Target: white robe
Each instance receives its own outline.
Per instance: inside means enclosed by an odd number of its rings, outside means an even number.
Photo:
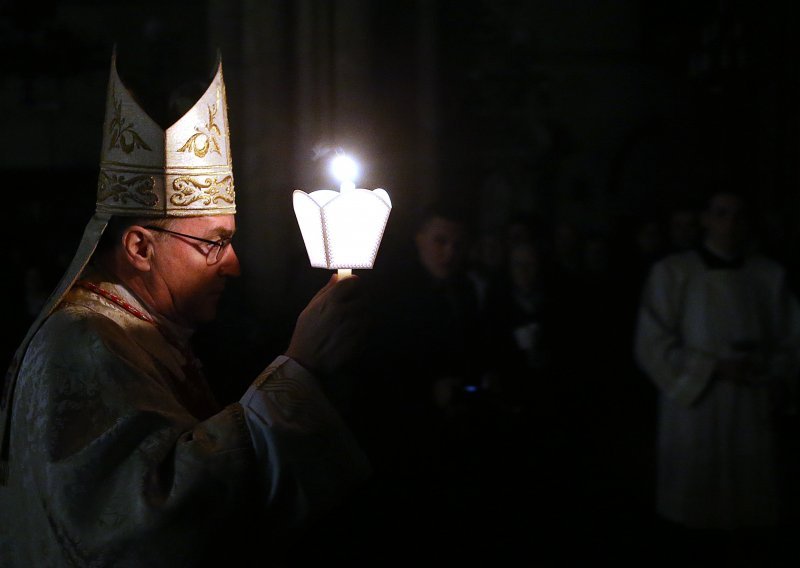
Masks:
[[[223,561],[232,563],[250,541],[261,566],[276,562],[275,547],[291,534],[285,529],[299,526],[339,503],[370,472],[366,458],[318,386],[316,379],[291,359],[279,357],[254,381],[240,401],[219,409],[177,329],[160,329],[95,293],[75,287],[44,324],[31,343],[22,364],[13,403],[9,484],[0,488],[0,566],[198,566]],[[118,294],[141,311],[147,310],[123,288],[109,282],[99,282],[101,287]]]
[[[727,528],[775,525],[779,515],[774,421],[777,393],[793,392],[800,367],[800,307],[788,288],[784,272],[778,264],[760,255],[749,255],[739,269],[709,269],[700,254],[694,251],[671,256],[654,265],[644,289],[635,340],[635,354],[641,367],[659,389],[657,495],[657,512],[665,518],[693,528]],[[719,381],[713,376],[717,360],[737,356],[736,345],[741,342],[755,344],[754,352],[762,379],[758,385],[748,386]]]

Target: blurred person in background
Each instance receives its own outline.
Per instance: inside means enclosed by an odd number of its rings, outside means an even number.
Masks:
[[[640,367],[658,389],[657,476],[656,513],[685,540],[675,540],[676,550],[691,540],[693,547],[688,553],[694,559],[705,553],[716,559],[763,561],[772,537],[781,520],[775,413],[786,411],[800,371],[800,306],[788,287],[784,267],[751,248],[748,203],[740,192],[723,190],[713,191],[702,214],[703,238],[697,248],[668,256],[653,266],[642,296],[635,339],[635,355]]]

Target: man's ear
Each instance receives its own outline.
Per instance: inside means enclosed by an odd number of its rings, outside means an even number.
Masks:
[[[122,251],[124,260],[133,267],[143,272],[147,272],[151,270],[154,251],[152,239],[152,235],[149,231],[138,225],[132,225],[124,231],[122,238]]]

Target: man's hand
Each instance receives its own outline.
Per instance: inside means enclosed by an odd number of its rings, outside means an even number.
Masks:
[[[335,273],[326,285],[311,300],[299,315],[286,355],[290,357],[314,374],[328,374],[337,370],[359,352],[363,345],[367,328],[366,305],[357,275],[340,279]]]

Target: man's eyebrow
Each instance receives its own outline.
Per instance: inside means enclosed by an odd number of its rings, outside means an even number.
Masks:
[[[207,232],[208,238],[215,238],[229,239],[233,237],[235,231],[227,228],[221,227],[216,227]]]

